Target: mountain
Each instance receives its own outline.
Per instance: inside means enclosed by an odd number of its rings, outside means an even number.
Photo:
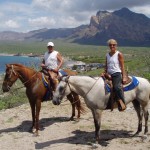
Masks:
[[[87,43],[94,44],[99,44],[106,45],[106,41],[111,38],[113,38],[117,40],[119,44],[119,45],[138,46],[150,46],[150,19],[144,15],[135,13],[126,8],[122,8],[122,9],[115,11],[111,13],[106,11],[101,11],[97,12],[96,16],[92,16],[91,18],[89,27],[82,32],[82,33],[80,31],[80,35],[82,34],[82,35],[79,39],[75,39],[75,42],[82,43],[89,42]]]
[[[74,28],[66,28],[52,29],[48,29],[42,32],[36,32],[36,33],[34,32],[34,34],[26,36],[25,39],[29,40],[27,39],[38,40],[36,39],[41,40],[53,39],[60,38],[67,38],[72,35],[73,35],[79,31],[87,27],[89,25],[81,25],[81,26]],[[33,34],[33,31],[31,31],[32,32]]]
[[[82,44],[107,45],[106,44],[107,40],[111,38],[112,38],[116,39],[121,46],[150,46],[150,18],[149,18],[142,14],[135,13],[131,11],[127,8],[122,8],[122,9],[114,11],[115,12],[102,11],[98,11],[96,15],[97,16],[91,16],[91,17],[89,25],[82,25],[78,27],[74,28],[67,28],[51,29],[43,28],[45,29],[36,30],[25,33],[10,32],[8,31],[0,32],[0,40],[30,40],[41,41],[50,39],[54,39],[61,38],[74,42]]]

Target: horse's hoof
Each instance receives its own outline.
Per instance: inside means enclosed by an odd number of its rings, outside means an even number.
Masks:
[[[80,120],[80,118],[78,118],[77,117],[76,122],[79,122]]]
[[[93,141],[89,142],[88,141],[88,145],[91,145],[92,147],[92,149],[96,149],[100,146],[98,142],[94,142],[93,144],[94,138]]]
[[[96,149],[100,146],[99,145],[98,143],[92,143],[92,149]]]
[[[140,132],[138,130],[136,133],[131,136],[132,137],[139,135]]]
[[[33,136],[36,137],[41,135],[36,131],[37,132],[34,132]]]
[[[35,133],[36,131],[36,129],[34,128],[32,128],[32,133]]]
[[[142,142],[148,142],[149,140],[147,135],[144,135],[140,138],[142,138]]]
[[[74,121],[74,117],[71,117],[67,120],[70,121]]]

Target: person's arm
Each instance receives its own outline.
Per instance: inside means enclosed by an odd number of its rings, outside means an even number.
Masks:
[[[59,61],[58,67],[54,70],[57,71],[61,68],[61,67],[63,63],[63,59],[60,53],[58,51],[57,57],[58,63]]]
[[[123,83],[127,82],[126,81],[126,77],[124,63],[124,58],[122,53],[119,53],[118,56],[119,61],[121,70]]]

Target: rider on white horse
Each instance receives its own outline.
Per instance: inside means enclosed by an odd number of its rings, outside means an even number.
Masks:
[[[110,52],[107,53],[106,56],[105,73],[103,74],[107,74],[111,76],[112,83],[113,87],[113,91],[115,95],[115,98],[119,105],[119,110],[122,111],[126,109],[124,97],[124,94],[122,88],[122,82],[124,83],[126,82],[126,78],[124,66],[124,59],[123,54],[118,51],[117,50],[117,41],[113,39],[109,39],[111,40],[107,40],[109,41],[107,42],[109,46]]]

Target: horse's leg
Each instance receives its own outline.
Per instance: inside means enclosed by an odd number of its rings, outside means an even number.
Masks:
[[[80,118],[81,108],[81,102],[79,98],[79,95],[74,92],[72,92],[73,96],[73,102],[75,105],[78,112],[77,118],[79,119]]]
[[[94,120],[95,128],[95,137],[97,144],[99,142],[100,138],[100,132],[101,120],[102,110],[97,110],[99,109],[95,110],[93,108],[92,112]]]
[[[75,103],[73,103],[74,100],[72,99],[74,99],[71,93],[68,95],[67,94],[67,98],[70,102],[72,106],[72,114],[70,118],[69,119],[69,120],[73,120],[73,119],[75,115]]]
[[[36,111],[35,124],[36,131],[35,134],[37,137],[39,135],[38,130],[39,132],[39,117],[41,106],[41,101],[42,100],[38,99],[36,101]]]
[[[33,129],[34,131],[35,125],[35,102],[31,102],[31,100],[29,100],[30,105],[31,109],[32,117],[32,125],[30,131],[33,132],[34,132]]]
[[[135,134],[135,135],[139,134],[142,130],[142,123],[143,113],[140,106],[140,104],[136,99],[132,101],[134,107],[137,113],[138,119],[138,128],[136,133]]]
[[[144,134],[146,135],[148,132],[148,121],[149,115],[148,108],[148,104],[144,105],[146,106],[142,106],[143,112],[144,112],[145,126]]]

